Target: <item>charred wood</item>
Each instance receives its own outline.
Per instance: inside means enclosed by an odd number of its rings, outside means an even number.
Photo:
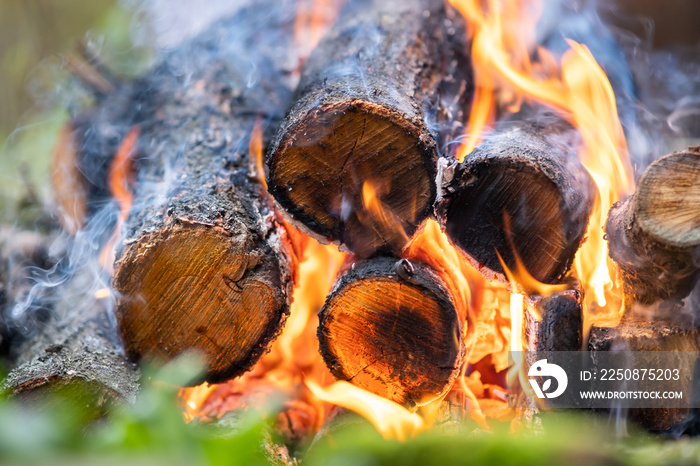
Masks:
[[[603,351],[639,351],[652,352],[656,351],[675,352],[681,355],[685,352],[696,352],[700,350],[698,330],[695,326],[689,323],[678,322],[656,321],[635,318],[633,319],[623,319],[617,327],[592,327],[587,344],[588,350],[592,352]],[[688,419],[691,412],[690,405],[692,401],[688,400],[688,408],[659,408],[647,409],[639,408],[629,409],[627,415],[631,421],[650,431],[661,432],[669,431],[683,425]],[[693,393],[692,380],[681,378],[678,384],[678,389],[689,393]]]
[[[525,311],[525,343],[528,351],[580,351],[583,345],[583,324],[582,293],[577,282],[576,285],[566,290],[553,293],[547,296],[532,295],[527,298],[529,304],[539,316],[535,317],[531,312]]]
[[[36,396],[69,388],[70,396],[84,401],[95,412],[103,412],[108,406],[122,401],[133,402],[139,389],[139,372],[136,366],[128,361],[124,354],[110,314],[112,301],[108,298],[98,298],[85,292],[93,288],[94,276],[86,269],[57,291],[61,296],[52,307],[49,319],[29,338],[13,349],[15,366],[2,385],[14,396],[22,399],[39,400]]]
[[[263,125],[280,119],[291,98],[292,72],[297,63],[290,48],[279,46],[292,41],[293,17],[284,6],[274,2],[275,8],[247,7],[229,19],[217,23],[208,32],[168,55],[158,67],[133,85],[130,100],[139,111],[119,127],[139,126],[141,135],[137,149],[135,198],[122,232],[123,241],[115,263],[113,286],[120,294],[116,315],[126,351],[131,360],[167,361],[186,351],[199,351],[207,363],[204,379],[209,382],[220,382],[245,372],[266,352],[287,318],[291,295],[293,260],[285,231],[265,195],[265,189],[256,172],[254,155],[249,154],[249,147],[264,142],[252,140],[256,120]],[[251,84],[251,73],[255,73],[259,80]]]
[[[336,378],[349,381],[355,385],[403,405],[411,409],[437,399],[447,391],[458,374],[465,355],[463,340],[465,319],[459,316],[449,292],[439,277],[425,265],[384,257],[380,257],[355,264],[353,268],[339,278],[319,315],[320,320],[318,331],[320,350],[326,364]]]
[[[553,124],[509,124],[491,135],[460,164],[444,171],[442,198],[437,203],[436,211],[439,221],[453,243],[465,252],[473,264],[488,278],[506,279],[501,262],[501,258],[510,270],[517,270],[516,255],[521,259],[527,272],[540,282],[550,283],[559,281],[567,273],[584,238],[595,199],[595,184],[571,148],[575,139],[575,131],[565,123],[558,121]]]
[[[609,255],[616,262],[622,282],[627,306],[636,303],[648,305],[661,300],[678,300],[688,296],[695,286],[700,276],[700,146],[667,155],[657,160],[648,167],[639,181],[635,194],[623,203],[614,205],[610,211],[606,227]]]
[[[282,125],[267,156],[269,191],[291,218],[317,237],[339,243],[360,257],[366,257],[378,251],[399,253],[410,237],[431,212],[436,193],[436,163],[441,149],[438,145],[457,133],[450,122],[459,121],[471,98],[473,86],[470,68],[458,13],[441,2],[422,0],[362,0],[350,2],[341,13],[337,27],[323,39],[305,64],[296,101]],[[368,199],[370,189],[381,208],[372,208]],[[443,129],[439,140],[434,126]],[[377,211],[389,212],[390,220]]]

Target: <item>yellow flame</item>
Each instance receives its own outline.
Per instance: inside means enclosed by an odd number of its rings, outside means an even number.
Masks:
[[[107,298],[111,296],[111,290],[108,288],[102,288],[95,291],[94,296],[97,299],[103,299]]]
[[[563,55],[559,67],[551,55],[542,49],[538,50],[539,61],[534,63],[529,60],[534,47],[535,24],[541,10],[541,2],[534,0],[487,0],[483,11],[479,0],[449,0],[469,22],[472,41],[472,58],[475,70],[477,92],[473,112],[485,112],[484,107],[490,108],[487,119],[482,116],[469,122],[464,146],[458,155],[462,160],[477,143],[487,121],[492,120],[495,109],[496,95],[510,99],[513,105],[525,97],[553,108],[578,129],[583,140],[577,154],[597,184],[598,198],[590,220],[586,241],[575,257],[575,270],[588,296],[595,298],[595,304],[602,307],[614,285],[610,274],[603,232],[607,211],[611,205],[633,191],[633,182],[624,134],[618,117],[614,95],[607,77],[585,45],[568,40],[570,48]],[[585,303],[586,313],[591,313],[593,302]]]
[[[396,439],[400,441],[404,441],[422,431],[426,424],[422,417],[416,413],[412,413],[397,403],[357,387],[345,381],[338,381],[324,388],[310,380],[306,380],[306,384],[316,397],[327,402],[349,409],[361,415],[371,423],[385,439]]]
[[[511,271],[508,267],[497,250],[496,253],[506,276],[511,285],[516,286],[527,294],[538,294],[544,296],[548,296],[557,292],[564,291],[568,288],[566,284],[559,284],[555,285],[542,283],[535,279],[527,270],[521,259],[514,249],[514,256],[516,263],[515,270]]]
[[[184,418],[186,422],[192,422],[198,414],[198,410],[210,394],[216,387],[216,385],[212,385],[205,383],[202,385],[180,389],[179,395],[184,402]]]
[[[396,215],[381,201],[378,187],[383,185],[377,182],[365,181],[362,188],[362,196],[363,206],[370,215],[372,223],[378,222],[379,226],[384,230],[400,234],[405,242],[409,240],[408,236],[403,227],[401,219]],[[414,219],[408,219],[410,222]]]

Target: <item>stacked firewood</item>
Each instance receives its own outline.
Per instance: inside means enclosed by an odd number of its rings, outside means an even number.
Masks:
[[[117,297],[116,327],[129,360],[166,362],[189,350],[200,352],[207,364],[202,381],[219,382],[244,374],[267,351],[287,320],[297,259],[287,228],[292,225],[323,241],[334,242],[353,254],[320,313],[318,336],[322,357],[333,375],[413,409],[445,395],[464,365],[468,319],[443,277],[428,264],[402,257],[406,246],[429,218],[437,219],[455,247],[487,278],[506,281],[504,265],[513,271],[519,261],[538,282],[567,285],[554,295],[528,297],[542,319],[525,325],[530,349],[575,350],[583,348],[582,290],[569,276],[574,256],[584,239],[595,198],[595,184],[573,151],[578,137],[574,128],[552,116],[537,115],[530,123],[504,122],[461,163],[456,163],[449,143],[461,134],[474,89],[465,28],[457,11],[432,0],[360,0],[344,6],[335,26],[305,60],[299,77],[296,70],[302,60],[293,43],[294,18],[281,6],[245,8],[167,55],[151,72],[132,82],[113,83],[95,107],[76,116],[70,124],[58,166],[65,170],[56,185],[58,202],[72,213],[70,225],[81,225],[110,195],[108,172],[114,156],[130,134],[134,145],[134,200],[121,229],[112,285]],[[636,318],[633,309],[672,301],[676,313],[700,277],[700,149],[693,148],[661,158],[646,170],[633,197],[611,209],[607,229],[610,256],[619,266],[630,317],[617,329],[592,329],[588,347],[606,351],[614,341],[625,341],[634,349],[666,349],[671,334],[682,348],[698,349],[695,324],[655,326]],[[110,348],[100,368],[77,362],[70,377],[95,382],[111,394],[129,398],[133,390],[116,386],[101,374],[136,371],[114,351],[114,335],[100,310],[88,326],[79,324],[98,303],[84,303],[48,325],[65,331],[59,347],[47,341],[27,347],[8,383],[15,392],[33,389],[36,362],[63,353],[80,362],[101,341]],[[69,372],[55,370],[50,381],[63,382]],[[267,154],[265,180],[259,152]]]

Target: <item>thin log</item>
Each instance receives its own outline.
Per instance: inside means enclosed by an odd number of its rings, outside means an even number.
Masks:
[[[616,263],[622,281],[627,306],[636,303],[647,305],[662,300],[675,300],[684,298],[692,291],[700,277],[700,147],[694,147],[686,150],[672,153],[657,160],[648,167],[639,181],[635,194],[623,203],[615,205],[611,208],[606,226],[609,254]]]
[[[469,60],[462,55],[467,51],[459,15],[440,1],[424,0],[362,0],[350,2],[341,13],[337,24],[312,53],[304,66],[297,99],[274,140],[267,157],[269,191],[289,216],[318,238],[339,243],[362,258],[379,251],[399,253],[415,230],[431,213],[436,194],[436,165],[440,144],[459,131],[451,122],[462,120],[471,98],[473,86]],[[443,130],[438,142],[438,129]]]
[[[204,380],[218,383],[247,371],[269,348],[288,316],[292,285],[293,255],[281,223],[272,209],[255,169],[255,156],[248,149],[264,141],[253,139],[255,123],[279,120],[291,99],[292,71],[298,62],[291,47],[282,46],[292,42],[293,15],[289,14],[290,3],[244,8],[231,18],[215,24],[208,32],[170,54],[157,68],[134,85],[131,99],[140,110],[128,124],[140,126],[134,203],[122,231],[123,244],[115,264],[113,285],[120,295],[116,314],[127,354],[132,360],[167,361],[186,351],[198,351],[207,363]]]
[[[320,350],[326,364],[336,378],[349,381],[355,385],[411,408],[425,404],[436,399],[447,391],[458,374],[465,355],[463,343],[465,320],[459,316],[449,292],[439,277],[425,265],[386,257],[380,257],[355,264],[353,268],[339,278],[319,315],[320,320],[318,331]]]
[[[560,281],[568,271],[576,253],[584,238],[595,197],[595,184],[572,150],[575,130],[560,121],[552,124],[511,124],[492,134],[459,165],[444,170],[442,198],[437,203],[436,211],[439,221],[452,242],[466,253],[473,265],[488,278],[506,281],[500,257],[512,271],[517,269],[515,253],[519,256],[528,272],[540,282],[551,283]]]
[[[43,394],[68,388],[70,396],[85,402],[94,413],[104,413],[107,407],[119,402],[134,402],[139,388],[139,372],[137,367],[126,359],[110,315],[112,302],[109,297],[99,298],[85,291],[93,289],[95,279],[90,268],[86,268],[59,289],[60,299],[52,306],[50,319],[34,334],[20,345],[13,347],[15,366],[3,383],[3,387],[16,397],[38,401]]]
[[[528,351],[580,351],[583,345],[583,321],[582,296],[580,285],[577,283],[569,289],[553,293],[547,296],[532,295],[527,298],[529,306],[534,309],[538,316],[534,316],[531,312],[525,311],[525,343]]]

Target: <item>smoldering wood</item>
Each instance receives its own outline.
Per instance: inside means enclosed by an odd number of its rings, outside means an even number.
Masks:
[[[291,47],[282,46],[292,42],[293,16],[290,4],[274,2],[268,6],[245,7],[232,17],[213,25],[206,33],[169,54],[159,66],[132,85],[130,103],[139,110],[116,126],[121,128],[139,126],[141,136],[137,147],[135,200],[122,232],[123,241],[115,264],[113,286],[120,295],[116,314],[127,355],[133,360],[165,362],[187,351],[199,352],[207,363],[204,380],[218,383],[247,371],[267,350],[288,317],[292,283],[293,260],[286,233],[265,194],[265,190],[254,169],[255,161],[249,150],[254,124],[280,120],[290,102],[296,58]],[[111,106],[107,98],[102,105]]]
[[[516,252],[528,273],[540,282],[551,283],[560,281],[568,271],[585,236],[596,193],[594,182],[577,157],[573,149],[577,135],[574,129],[560,119],[552,122],[522,123],[507,123],[490,135],[461,164],[443,169],[442,194],[436,205],[436,215],[452,243],[464,251],[474,266],[488,278],[506,281],[499,254],[510,270],[516,270]]]
[[[594,352],[603,351],[640,351],[651,352],[655,351],[676,352],[696,352],[700,350],[698,329],[692,322],[656,320],[652,321],[638,318],[623,319],[616,327],[592,327],[587,342],[588,351]],[[635,408],[627,410],[628,419],[633,422],[650,431],[661,432],[671,431],[685,424],[691,412],[689,399],[687,408],[659,408],[651,409]],[[688,393],[693,393],[692,380],[686,380],[682,378],[678,384],[678,389]]]
[[[46,271],[55,268],[66,245],[52,231],[28,230],[2,225],[0,229],[0,354],[6,354],[12,343],[20,341],[26,333],[32,332],[46,321],[49,315],[49,302],[55,293],[52,288],[43,288],[41,292],[30,294],[33,288],[42,277],[40,271]],[[14,316],[14,307],[21,304],[23,309]],[[49,251],[53,245],[54,251]]]
[[[111,199],[108,175],[114,157],[122,141],[131,129],[140,107],[135,105],[132,84],[125,81],[110,81],[112,90],[108,94],[100,95],[96,105],[83,109],[73,116],[60,131],[53,153],[51,168],[51,182],[54,196],[53,200],[58,219],[65,230],[73,234],[85,227],[87,220],[104,209]]]
[[[447,391],[458,374],[465,356],[463,340],[466,318],[459,316],[449,292],[440,278],[425,265],[388,257],[379,257],[355,264],[353,268],[339,278],[320,313],[318,332],[320,351],[326,364],[336,378],[341,379],[412,409],[436,399]]]
[[[96,413],[103,413],[108,407],[120,402],[133,402],[139,390],[139,372],[137,366],[128,361],[123,351],[110,314],[112,304],[110,297],[99,299],[93,295],[95,279],[94,270],[86,268],[57,290],[58,299],[52,301],[50,317],[36,332],[25,339],[23,343],[12,348],[15,366],[3,383],[3,387],[16,397],[32,402],[40,400],[42,395],[68,388],[71,397],[82,401]]]
[[[340,243],[362,258],[379,251],[399,253],[410,237],[431,212],[436,193],[435,175],[440,143],[445,143],[461,131],[453,122],[463,121],[473,90],[472,75],[460,15],[451,7],[446,11],[443,3],[429,0],[363,0],[350,2],[341,13],[336,25],[311,54],[304,67],[295,103],[282,124],[267,155],[269,191],[291,219],[317,238]],[[363,190],[371,186],[376,192],[388,219],[363,203]]]
[[[627,306],[636,303],[648,305],[661,300],[677,300],[688,296],[700,278],[700,147],[693,147],[661,157],[650,165],[639,180],[635,194],[623,203],[615,205],[611,208],[606,226],[609,256],[615,261],[622,282]]]
[[[580,285],[577,281],[569,289],[553,293],[547,296],[533,295],[527,297],[530,306],[534,308],[539,315],[539,319],[533,316],[531,312],[525,312],[525,343],[528,351],[580,351],[583,346],[583,323],[582,294]]]

